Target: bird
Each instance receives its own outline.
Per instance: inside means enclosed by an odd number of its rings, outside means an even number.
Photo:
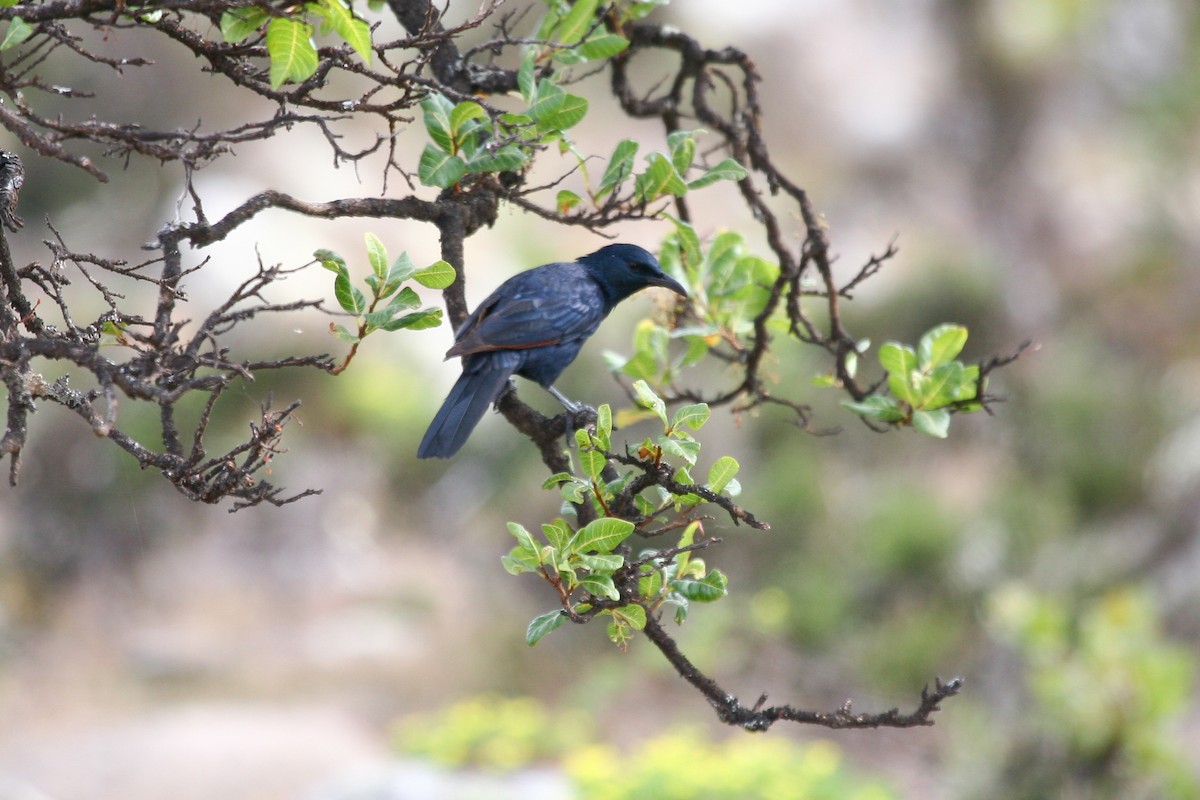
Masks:
[[[540,384],[572,413],[581,408],[552,386],[600,324],[621,301],[645,287],[662,287],[686,298],[686,289],[666,273],[652,254],[640,246],[616,242],[571,262],[555,262],[521,272],[502,283],[469,315],[455,333],[455,341],[445,358],[462,357],[462,372],[426,431],[417,453],[419,459],[451,457],[461,448],[489,406],[495,402],[513,374]]]

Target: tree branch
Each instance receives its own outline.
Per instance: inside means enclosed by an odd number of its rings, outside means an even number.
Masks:
[[[837,710],[829,712],[805,711],[788,705],[763,707],[766,701],[765,693],[752,707],[743,706],[735,696],[722,688],[687,659],[655,618],[649,615],[643,633],[660,651],[680,676],[699,691],[710,703],[723,723],[752,731],[765,731],[778,721],[783,720],[835,729],[854,729],[888,727],[903,728],[933,725],[932,717],[943,701],[958,694],[964,684],[960,677],[944,683],[936,678],[933,692],[926,687],[922,690],[920,705],[913,711],[904,715],[896,708],[880,713],[854,713],[849,699]]]

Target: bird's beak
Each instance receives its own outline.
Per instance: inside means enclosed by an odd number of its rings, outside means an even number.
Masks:
[[[685,298],[688,297],[687,291],[679,282],[664,273],[660,280],[652,284],[653,285],[668,289]]]

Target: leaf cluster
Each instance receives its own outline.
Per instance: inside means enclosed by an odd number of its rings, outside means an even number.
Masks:
[[[406,251],[390,262],[385,245],[374,233],[364,235],[370,272],[364,280],[365,292],[353,283],[349,268],[342,257],[328,249],[317,250],[313,255],[323,267],[335,274],[333,286],[334,295],[341,309],[354,317],[354,328],[338,323],[330,323],[330,332],[354,348],[334,373],[339,373],[348,366],[362,340],[376,331],[421,330],[439,326],[443,317],[442,308],[432,307],[416,310],[422,303],[413,287],[402,285],[411,280],[429,289],[445,289],[455,281],[456,273],[446,261],[440,260],[418,270]]]
[[[619,207],[639,208],[662,198],[681,198],[691,190],[703,188],[721,180],[741,180],[748,173],[730,157],[686,180],[685,176],[696,167],[696,138],[702,131],[676,131],[667,136],[667,152],[654,150],[645,155],[645,168],[637,172],[635,161],[640,144],[631,138],[618,141],[597,183],[590,178],[589,158],[579,152],[565,131],[581,123],[588,113],[588,99],[565,90],[559,83],[564,74],[546,69],[538,71],[536,50],[528,49],[516,78],[523,107],[514,112],[500,112],[473,99],[454,103],[442,94],[431,94],[421,102],[425,129],[430,139],[422,152],[418,174],[422,184],[440,188],[455,186],[466,177],[485,173],[518,172],[530,164],[538,151],[552,144],[573,155],[587,185],[586,192],[591,205],[598,211]],[[564,188],[556,194],[555,208],[562,215],[578,210],[585,198]],[[608,57],[620,49],[589,50],[583,42],[573,50],[554,50],[557,59],[565,52],[593,53],[584,60]],[[612,35],[605,38],[628,43]]]
[[[752,347],[751,340],[755,333],[755,321],[767,308],[780,268],[778,264],[749,252],[742,234],[735,231],[720,231],[705,248],[692,225],[671,217],[674,227],[660,248],[660,260],[665,270],[677,277],[689,291],[685,319],[667,321],[645,320],[635,328],[630,356],[606,351],[605,358],[609,369],[632,380],[643,380],[656,387],[672,387],[684,371],[713,355],[725,361],[735,361]],[[682,347],[672,347],[672,342],[682,342]]]
[[[283,15],[266,5],[253,5],[230,9],[223,13],[220,20],[220,30],[225,42],[233,44],[240,43],[251,37],[264,34],[270,65],[269,78],[272,88],[278,88],[287,82],[302,83],[314,75],[318,68],[319,56],[313,38],[316,29],[310,20],[319,20],[321,33],[325,35],[333,34],[345,42],[369,65],[372,57],[372,45],[370,27],[344,0],[316,0],[292,6]],[[371,2],[373,9],[382,6],[382,2]]]
[[[868,420],[910,427],[938,439],[947,437],[952,412],[973,412],[983,408],[982,397],[987,384],[978,364],[965,364],[957,359],[967,340],[968,330],[961,325],[943,324],[930,329],[922,336],[916,348],[905,344],[889,341],[880,347],[878,359],[886,374],[887,394],[873,394],[860,401],[846,401],[842,405]],[[829,378],[818,378],[819,385],[830,385]]]
[[[741,488],[735,478],[740,466],[734,458],[722,456],[709,467],[705,484],[696,485],[691,476],[701,449],[693,434],[709,419],[710,409],[704,404],[687,405],[668,415],[665,404],[642,380],[634,386],[646,413],[659,420],[663,433],[627,447],[623,456],[612,453],[613,416],[608,405],[598,408],[594,428],[576,430],[579,471],[558,473],[547,480],[543,488],[557,488],[565,502],[564,509],[578,516],[581,505],[597,517],[576,531],[562,517],[541,527],[546,542],[539,542],[520,524],[508,523],[519,544],[501,560],[510,574],[537,573],[557,588],[564,607],[537,617],[529,626],[526,639],[531,645],[567,620],[584,621],[597,614],[610,616],[608,635],[618,646],[626,647],[634,631],[645,628],[647,613],[655,614],[665,605],[675,607],[674,618],[680,624],[686,619],[690,602],[712,602],[726,595],[727,579],[718,569],[711,569],[693,553],[716,540],[696,540],[702,528],[695,509],[708,501],[730,506]],[[643,550],[631,561],[628,548],[619,549],[636,532],[649,537],[682,527],[673,547]],[[622,463],[623,471],[615,470],[614,463]]]

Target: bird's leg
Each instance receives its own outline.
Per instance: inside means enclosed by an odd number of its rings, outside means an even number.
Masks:
[[[553,386],[547,386],[547,391],[561,403],[566,411],[567,422],[565,433],[566,442],[569,450],[574,442],[574,433],[578,428],[583,427],[595,419],[595,410],[586,404],[570,400]],[[587,419],[590,413],[591,420]]]
[[[569,413],[576,414],[583,410],[584,404],[572,401],[564,395],[552,385],[547,387],[548,392],[560,402]]]

